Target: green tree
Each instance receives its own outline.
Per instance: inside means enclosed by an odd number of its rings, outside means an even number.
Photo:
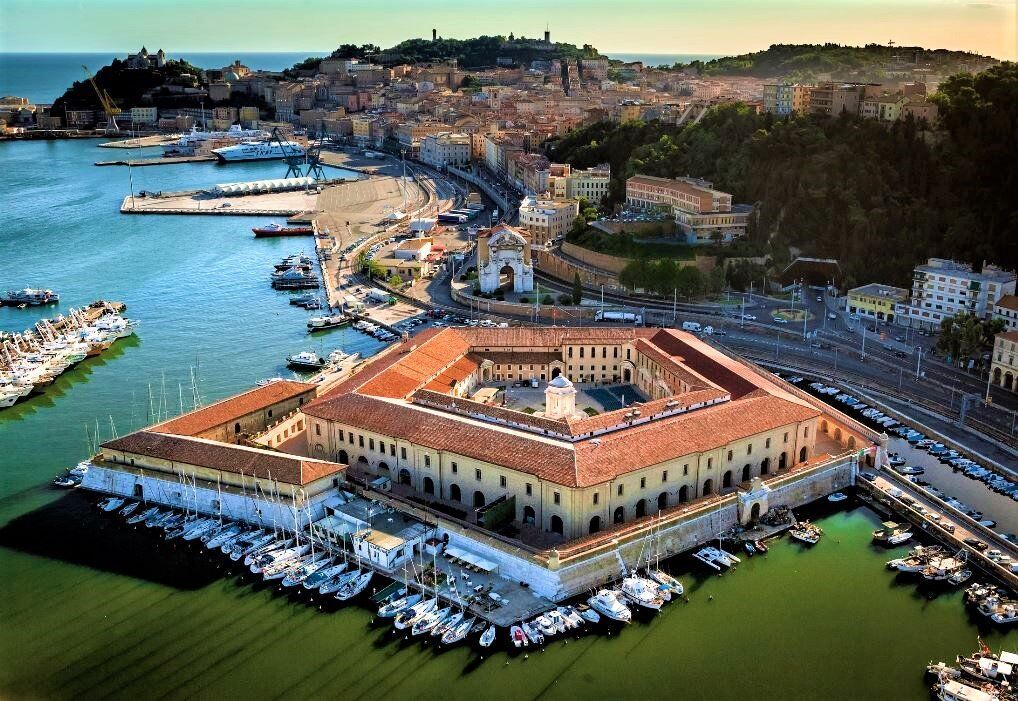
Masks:
[[[579,273],[578,271],[574,273],[574,278],[572,288],[572,303],[579,305],[582,299],[583,288]]]
[[[704,287],[704,275],[694,266],[688,265],[680,268],[677,275],[675,287],[679,295],[686,297],[693,297],[702,295]]]

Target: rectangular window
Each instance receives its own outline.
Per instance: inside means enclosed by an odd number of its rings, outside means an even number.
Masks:
[[[596,505],[599,503],[599,494],[600,493],[596,492],[593,495],[593,504]]]
[[[401,447],[400,450],[401,459],[406,460],[407,458],[407,454],[406,449],[405,447]]]
[[[752,444],[749,444],[747,447],[747,455],[752,454]]]
[[[617,495],[619,496],[623,496],[624,494],[624,485],[620,484],[617,487]]]
[[[451,465],[451,470],[453,474],[457,474],[458,472],[458,466],[456,462],[452,462]]]
[[[477,481],[481,481],[482,479],[481,469],[475,469],[475,480]]]
[[[355,442],[355,438],[353,433],[349,431],[348,436],[348,441],[352,446]]]
[[[395,457],[396,453],[396,448],[395,444],[390,444],[390,456]]]
[[[558,491],[554,491],[556,492],[553,492],[553,503],[556,505],[560,504],[560,494]]]
[[[532,495],[532,487],[531,483],[526,483],[525,486],[525,493],[528,497]]]
[[[765,442],[765,448],[768,449],[771,447],[771,438],[768,437]]]
[[[665,470],[662,473],[662,482],[667,482],[668,478],[668,472],[669,471]]]
[[[689,465],[684,463],[683,468],[683,476],[688,476],[689,470]]]
[[[712,467],[712,458],[709,457],[707,461],[707,469],[711,469]]]
[[[375,447],[375,442],[373,438],[369,438],[369,449],[373,451]]]
[[[316,435],[320,436],[321,434],[321,428],[319,424],[316,424],[315,427],[316,431]]]
[[[425,454],[424,459],[424,463],[425,467],[430,467],[430,456]]]
[[[379,452],[383,455],[384,455],[386,451],[384,442],[380,441],[379,444]]]
[[[646,486],[646,479],[645,477],[641,477],[640,482],[640,488],[645,490]]]
[[[808,437],[809,435],[809,429],[808,427],[804,427],[804,429],[803,433],[804,437]]]
[[[358,436],[358,441],[359,447],[363,448],[364,446],[364,438],[363,434]]]
[[[500,487],[505,488],[507,487],[507,480],[506,476],[502,475],[504,476],[500,476]]]
[[[786,431],[783,436],[783,442],[786,443],[788,442],[788,437],[789,435]]]
[[[728,461],[732,461],[733,459],[733,451],[729,450],[727,454],[727,459]]]

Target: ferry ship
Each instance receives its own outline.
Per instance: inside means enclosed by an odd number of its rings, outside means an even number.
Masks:
[[[306,153],[305,147],[295,142],[290,141],[274,142],[266,142],[251,141],[211,151],[222,162],[280,159],[285,157],[302,156]]]
[[[163,155],[167,157],[188,156],[195,155],[197,147],[204,141],[222,139],[232,139],[238,141],[245,141],[255,139],[265,139],[270,136],[267,132],[257,129],[245,129],[235,124],[226,131],[200,131],[194,127],[187,133],[177,140],[163,145]]]
[[[49,289],[40,289],[26,288],[21,290],[13,290],[9,291],[4,295],[0,296],[0,305],[8,305],[17,306],[26,305],[33,306],[56,303],[59,302],[60,295]]]

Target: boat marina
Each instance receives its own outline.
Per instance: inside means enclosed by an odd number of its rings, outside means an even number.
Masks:
[[[99,356],[118,340],[134,334],[138,323],[120,316],[123,304],[98,301],[82,309],[70,309],[66,315],[38,321],[33,328],[20,333],[9,333],[0,337],[0,408],[11,407],[20,400],[49,385],[66,370],[90,357]]]

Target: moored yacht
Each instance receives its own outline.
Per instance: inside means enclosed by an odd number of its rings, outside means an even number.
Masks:
[[[627,623],[631,621],[632,614],[629,608],[619,601],[618,597],[614,591],[606,589],[602,589],[593,596],[588,599],[589,606],[603,616],[615,621]]]

